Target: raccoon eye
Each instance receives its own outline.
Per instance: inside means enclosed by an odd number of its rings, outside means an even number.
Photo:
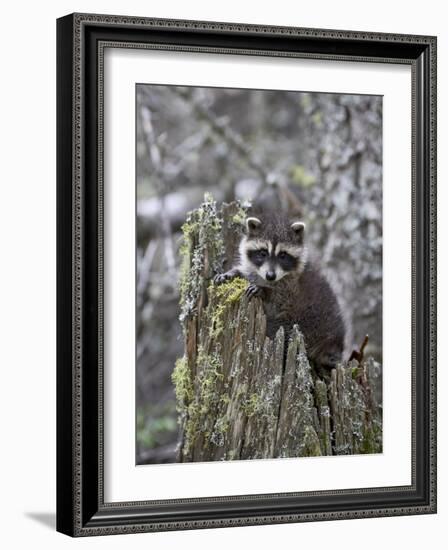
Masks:
[[[268,255],[268,251],[265,249],[261,249],[257,251],[258,256],[262,258],[266,258]]]
[[[278,258],[280,259],[284,259],[288,258],[289,254],[283,251],[282,251],[278,254]]]

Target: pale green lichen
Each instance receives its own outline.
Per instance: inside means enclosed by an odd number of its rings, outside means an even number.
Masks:
[[[175,368],[172,374],[172,380],[174,385],[177,403],[177,409],[180,414],[179,419],[179,423],[183,426],[185,442],[184,443],[184,454],[189,454],[191,446],[195,439],[197,430],[198,417],[196,408],[194,404],[194,389],[191,372],[185,356],[176,360]]]
[[[184,425],[184,434],[183,451],[184,455],[188,455],[191,451],[196,440],[199,434],[199,416],[197,408],[193,402],[187,407],[186,419]]]
[[[187,358],[184,356],[176,360],[175,367],[171,377],[173,383],[178,404],[178,408],[183,410],[194,397],[193,388],[193,384],[191,378],[191,373],[188,364]]]
[[[239,201],[238,200],[236,204],[237,206],[237,212],[232,216],[231,220],[234,225],[239,226],[243,226],[244,223],[247,216],[247,210],[250,205],[250,203],[246,203],[244,204]]]
[[[180,248],[181,262],[180,285],[180,303],[181,309],[180,318],[181,322],[194,314],[201,291],[204,287],[204,280],[210,278],[220,267],[224,253],[224,245],[222,237],[222,220],[217,208],[216,202],[210,194],[206,193],[204,197],[204,201],[199,208],[189,213],[186,221],[182,227],[183,235],[183,242]],[[209,258],[214,258],[210,266],[208,262]]]
[[[356,380],[356,379],[360,374],[361,373],[360,368],[356,362],[352,361],[352,363],[355,363],[353,367],[351,367],[351,372],[352,378]]]
[[[225,393],[220,396],[220,400],[222,404],[226,405],[230,403],[230,396],[226,393]],[[226,385],[227,387],[227,384]]]
[[[226,282],[220,285],[211,285],[209,288],[209,293],[210,301],[214,306],[211,312],[210,324],[211,328],[211,337],[214,339],[218,337],[224,328],[223,322],[228,308],[239,301],[243,295],[248,285],[247,281],[241,278],[234,278],[234,279]]]
[[[216,392],[216,383],[223,380],[222,367],[222,358],[219,353],[215,352],[211,354],[206,354],[200,346],[197,359],[199,397],[199,401],[201,408],[201,414],[207,414],[208,412],[218,399]]]
[[[249,418],[257,414],[262,410],[263,406],[262,398],[257,393],[253,393],[248,396],[244,403],[242,407],[245,413]]]
[[[314,429],[311,425],[307,425],[304,429],[303,438],[301,445],[301,449],[300,456],[307,456],[309,457],[322,456],[322,453],[320,440],[316,433]]]
[[[243,279],[239,277],[237,277],[220,285],[212,285],[211,292],[225,305],[229,305],[234,303],[240,300],[246,289],[248,284],[247,280]]]
[[[211,354],[207,354],[202,348],[199,348],[196,362],[197,376],[196,392],[186,408],[179,407],[184,411],[184,453],[188,454],[196,441],[199,435],[203,434],[206,441],[211,442],[215,444],[221,438],[217,434],[224,433],[225,423],[223,419],[218,418],[213,422],[214,415],[218,409],[222,397],[217,390],[217,384],[223,380],[222,367],[222,359],[219,353],[215,352]],[[180,380],[184,380],[183,376]]]
[[[210,436],[210,442],[216,446],[221,447],[225,444],[225,437],[230,427],[229,421],[226,415],[222,416],[222,417],[218,418],[216,422],[213,430]]]
[[[363,437],[362,444],[360,449],[360,453],[363,454],[382,453],[382,431],[381,420],[377,418],[372,421],[371,426],[365,426],[363,432]]]

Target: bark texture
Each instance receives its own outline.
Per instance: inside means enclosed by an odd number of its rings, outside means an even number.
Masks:
[[[235,202],[218,209],[212,198],[206,198],[201,207],[192,212],[184,226],[183,265],[181,288],[181,317],[184,333],[184,356],[178,359],[173,375],[182,434],[178,457],[181,462],[370,453],[377,453],[382,451],[381,367],[370,357],[360,364],[355,361],[342,363],[323,378],[317,376],[307,356],[305,343],[299,327],[295,327],[288,343],[281,328],[273,340],[266,337],[266,322],[261,301],[257,298],[249,301],[244,295],[247,282],[240,278],[216,287],[212,281],[214,274],[229,268],[239,241],[242,221],[245,215],[244,208]]]

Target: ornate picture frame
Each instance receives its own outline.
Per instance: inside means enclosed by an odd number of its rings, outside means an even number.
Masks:
[[[435,513],[436,509],[436,37],[425,36],[282,27],[85,14],[73,14],[57,20],[57,294],[57,530],[71,536],[84,536],[171,530]],[[242,55],[282,58],[409,65],[412,72],[412,159],[412,213],[412,396],[411,485],[296,492],[183,498],[165,500],[153,499],[149,487],[147,499],[138,501],[106,502],[104,496],[104,253],[104,50],[110,46],[128,49],[150,48],[164,51]]]

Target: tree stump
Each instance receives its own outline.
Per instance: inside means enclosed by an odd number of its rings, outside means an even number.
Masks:
[[[181,297],[181,319],[184,336],[184,355],[176,363],[172,378],[175,385],[181,430],[178,459],[182,462],[373,453],[382,452],[382,412],[378,397],[381,393],[381,367],[371,357],[358,364],[355,360],[340,364],[322,379],[316,374],[306,354],[306,346],[299,327],[295,326],[287,343],[282,327],[273,339],[266,337],[266,321],[261,300],[257,298],[249,300],[243,295],[248,282],[238,278],[219,286],[213,284],[213,276],[230,267],[240,238],[245,211],[239,203],[224,204],[219,210],[211,197],[206,196],[203,204],[191,213],[183,227],[184,239],[182,250]]]

